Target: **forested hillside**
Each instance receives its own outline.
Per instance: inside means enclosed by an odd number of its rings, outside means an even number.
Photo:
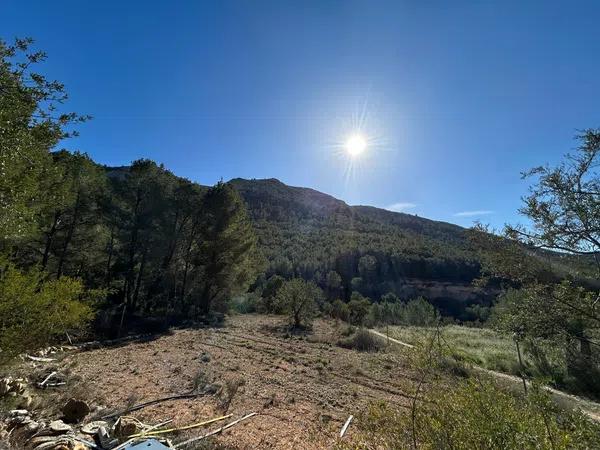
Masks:
[[[339,295],[349,299],[352,290],[376,300],[390,291],[405,299],[422,295],[438,305],[444,312],[468,319],[464,312],[465,304],[491,301],[493,291],[477,289],[470,284],[478,276],[480,267],[476,250],[471,245],[466,229],[451,224],[366,206],[350,206],[330,196],[308,188],[290,187],[275,179],[259,180],[234,179],[230,183],[237,188],[246,202],[263,250],[269,261],[267,276],[277,274],[287,278],[295,275],[314,280],[325,289],[340,291]]]

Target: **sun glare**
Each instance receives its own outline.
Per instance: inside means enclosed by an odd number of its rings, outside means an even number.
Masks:
[[[357,157],[365,151],[367,147],[367,141],[362,135],[358,134],[354,134],[348,138],[345,144],[345,148],[348,154],[352,157]]]

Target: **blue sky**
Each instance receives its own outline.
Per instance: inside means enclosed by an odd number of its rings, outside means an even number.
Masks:
[[[597,24],[600,2],[504,1],[439,2],[401,1],[160,1],[0,1],[0,36],[6,40],[30,35],[50,56],[42,71],[64,82],[71,95],[70,109],[95,116],[66,147],[86,151],[99,162],[117,166],[145,156],[163,163],[177,174],[205,184],[232,178],[278,178],[291,185],[311,187],[353,203],[387,207],[468,226],[477,218],[495,226],[517,221],[516,210],[527,187],[518,174],[531,166],[559,161],[562,154],[573,148],[576,129],[600,126],[600,28]],[[360,159],[351,161],[339,148],[359,124],[370,145]]]

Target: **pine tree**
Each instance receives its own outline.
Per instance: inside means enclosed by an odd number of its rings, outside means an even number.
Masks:
[[[238,193],[231,185],[220,182],[206,193],[202,204],[201,213],[203,221],[200,233],[198,255],[195,264],[202,267],[202,286],[197,299],[198,313],[206,314],[213,310],[224,310],[225,302],[234,295],[245,292],[263,268],[264,263],[257,249],[257,239],[247,214],[245,205]]]

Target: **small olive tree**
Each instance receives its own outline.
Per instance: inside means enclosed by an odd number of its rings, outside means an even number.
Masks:
[[[290,323],[293,328],[300,328],[310,326],[318,310],[318,303],[323,297],[323,293],[321,289],[312,282],[309,282],[299,278],[295,278],[284,283],[277,292],[276,301],[279,309],[288,316]]]

